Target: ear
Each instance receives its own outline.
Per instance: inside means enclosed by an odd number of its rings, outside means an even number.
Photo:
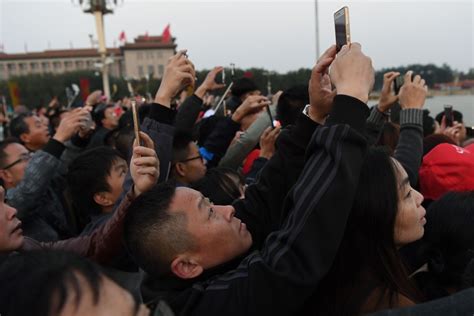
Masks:
[[[96,203],[102,206],[111,206],[113,203],[109,192],[99,192],[94,194],[93,198]]]
[[[5,184],[11,183],[12,179],[12,177],[11,173],[7,170],[0,170],[0,179],[2,179]]]
[[[178,162],[177,164],[176,162],[175,169],[177,174],[182,177],[185,177],[187,173],[187,168],[185,164]]]
[[[201,275],[203,271],[203,267],[198,263],[194,260],[189,258],[185,255],[180,255],[174,259],[171,264],[171,271],[177,276],[182,279],[191,279]]]
[[[28,144],[29,143],[31,138],[30,139],[30,135],[26,133],[21,133],[19,137],[22,143],[23,142],[24,144]]]

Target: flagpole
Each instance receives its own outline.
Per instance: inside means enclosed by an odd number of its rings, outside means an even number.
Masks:
[[[319,55],[319,26],[318,7],[318,0],[315,0],[315,32],[316,50],[316,60],[318,60],[320,56]]]

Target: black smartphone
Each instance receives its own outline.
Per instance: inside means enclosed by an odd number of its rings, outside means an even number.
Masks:
[[[399,75],[399,76],[395,78],[394,83],[393,81],[395,95],[398,95],[399,92],[404,83],[404,75]],[[415,75],[416,74],[412,73],[411,78],[412,82],[415,76]]]
[[[273,117],[271,113],[270,106],[268,106],[266,107],[267,111],[267,112],[269,116],[272,128],[273,130],[275,127],[275,123],[273,119]]]
[[[349,44],[351,40],[350,37],[349,14],[349,10],[347,6],[345,6],[334,13],[335,32],[336,38],[336,43],[337,53],[341,49],[343,45]]]
[[[454,122],[453,113],[453,106],[451,105],[444,105],[444,112],[446,127],[450,127],[453,126],[453,120]]]

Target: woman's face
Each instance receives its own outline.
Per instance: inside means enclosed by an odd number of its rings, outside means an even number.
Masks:
[[[406,172],[399,162],[394,159],[394,162],[397,175],[398,199],[398,207],[395,224],[394,234],[395,234],[394,238],[396,246],[400,247],[407,244],[422,238],[424,231],[424,226],[426,222],[425,216],[426,212],[424,208],[421,204],[423,201],[423,196],[417,191],[412,188],[409,182],[408,176]]]

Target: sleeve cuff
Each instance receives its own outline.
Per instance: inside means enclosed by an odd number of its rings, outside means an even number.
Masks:
[[[150,110],[149,117],[154,120],[164,124],[173,125],[174,120],[176,115],[176,111],[157,103],[153,103]]]
[[[60,158],[62,154],[65,149],[65,145],[58,141],[52,138],[51,138],[42,150],[52,155],[58,159],[60,159]]]
[[[82,148],[85,148],[88,144],[90,140],[90,137],[84,138],[82,138],[77,134],[71,138],[71,143],[75,146]]]
[[[421,127],[423,126],[423,110],[421,109],[405,109],[400,111],[400,123],[401,127],[405,125],[415,125]]]
[[[374,106],[370,112],[368,119],[367,117],[367,122],[369,122],[379,126],[383,125],[387,120],[388,115],[378,110],[377,106]]]
[[[367,105],[363,102],[353,97],[345,95],[336,95],[333,102],[333,107],[331,112],[326,122],[326,125],[347,124],[358,131],[364,133],[366,121],[369,114],[369,109]]]

